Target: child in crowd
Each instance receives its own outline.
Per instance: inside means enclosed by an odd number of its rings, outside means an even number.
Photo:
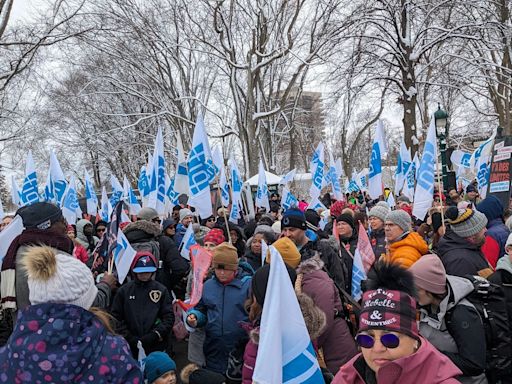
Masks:
[[[144,378],[146,379],[148,384],[177,384],[176,366],[175,362],[164,352],[153,352],[148,355],[144,361]]]

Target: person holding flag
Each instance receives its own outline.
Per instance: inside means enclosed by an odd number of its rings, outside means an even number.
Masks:
[[[114,298],[111,313],[118,322],[116,331],[126,339],[131,349],[133,357],[137,357],[138,353],[137,342],[140,341],[146,353],[157,351],[165,351],[167,347],[167,339],[174,323],[174,315],[171,296],[165,286],[153,279],[157,269],[157,261],[153,254],[147,251],[138,251],[133,261],[131,271],[133,280],[121,286]]]
[[[169,236],[162,236],[160,228],[160,219],[156,210],[152,208],[147,207],[141,209],[137,217],[137,221],[129,224],[125,227],[123,231],[131,246],[136,250],[149,250],[157,260],[158,271],[156,273],[156,280],[163,284],[169,291],[174,291],[180,298],[184,297],[186,281],[186,277],[190,268],[188,261],[181,256],[175,243]]]
[[[206,361],[206,368],[214,372],[225,374],[228,366],[228,360],[229,354],[241,339],[245,337],[245,331],[239,326],[239,322],[248,320],[244,305],[249,295],[252,275],[244,274],[243,269],[239,268],[237,249],[228,243],[223,243],[214,248],[212,264],[214,271],[214,276],[205,282],[201,299],[194,309],[189,310],[186,320],[188,326],[192,328],[204,328],[206,336],[203,349]]]

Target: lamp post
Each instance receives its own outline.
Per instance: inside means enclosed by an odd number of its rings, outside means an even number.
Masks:
[[[434,114],[435,121],[436,127],[436,131],[439,142],[440,151],[441,155],[442,173],[443,187],[443,192],[446,193],[446,189],[448,185],[447,159],[446,156],[446,134],[448,126],[448,113],[441,108],[438,102],[438,110]]]

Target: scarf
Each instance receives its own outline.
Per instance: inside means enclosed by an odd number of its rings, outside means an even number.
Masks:
[[[73,253],[73,242],[68,236],[47,230],[43,230],[35,228],[30,228],[25,230],[13,240],[2,263],[0,277],[0,295],[1,299],[0,304],[2,311],[8,309],[17,310],[15,281],[16,265],[16,258],[18,250],[21,246],[32,245],[46,245],[72,255]]]

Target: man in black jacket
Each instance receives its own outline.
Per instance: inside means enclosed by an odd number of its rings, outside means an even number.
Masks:
[[[181,297],[180,290],[181,282],[188,274],[190,267],[188,261],[181,256],[173,240],[169,237],[161,235],[160,220],[157,211],[151,208],[143,208],[139,213],[137,221],[126,226],[123,231],[130,244],[137,250],[147,250],[151,252],[152,248],[157,247],[159,250],[153,250],[153,254],[157,260],[157,267],[156,280],[163,284],[170,292],[174,291],[177,296]]]
[[[345,284],[346,276],[341,258],[336,253],[327,239],[318,239],[313,241],[306,236],[307,224],[305,216],[303,212],[296,208],[291,208],[284,212],[281,222],[282,230],[281,235],[290,238],[296,245],[300,252],[302,261],[311,258],[318,252],[330,276],[339,287],[344,288]]]
[[[457,207],[450,207],[447,211],[445,215],[448,219],[449,226],[446,231],[445,235],[440,239],[438,246],[438,253],[445,268],[448,275],[452,275],[464,277],[466,275],[478,275],[479,271],[488,269],[489,265],[482,252],[481,248],[485,241],[485,236],[487,221],[485,215],[477,211],[468,208],[463,211],[458,211]]]
[[[153,279],[156,271],[156,258],[148,251],[138,251],[135,257],[132,273],[134,279],[120,288],[115,296],[112,308],[112,314],[117,320],[117,330],[128,342],[134,357],[138,355],[137,342],[141,341],[146,354],[156,351],[165,351],[168,345],[167,339],[174,323],[174,315],[172,307],[172,300],[166,287]]]

